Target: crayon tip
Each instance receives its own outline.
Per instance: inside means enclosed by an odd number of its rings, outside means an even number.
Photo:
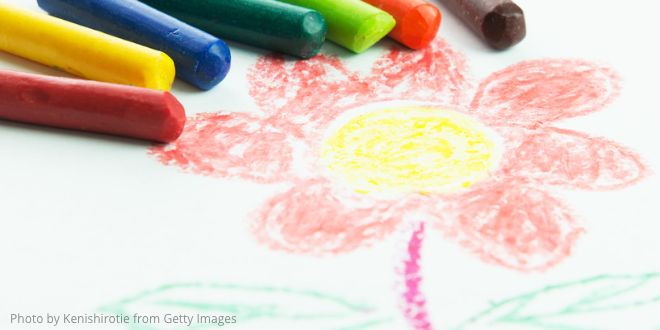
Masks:
[[[169,92],[164,92],[164,96],[163,100],[164,106],[164,116],[162,119],[162,126],[160,127],[158,135],[153,138],[156,141],[164,143],[168,143],[174,141],[182,134],[186,121],[186,114],[183,105]]]
[[[520,42],[526,36],[526,28],[524,14],[521,8],[511,1],[497,6],[485,17],[482,26],[482,32],[487,42],[494,48],[502,50],[510,47]]]
[[[229,49],[225,43],[219,40],[211,45],[201,57],[195,69],[195,76],[187,79],[199,88],[203,90],[209,90],[221,82],[229,72],[231,64],[231,54]]]
[[[401,31],[397,34],[398,40],[411,49],[422,49],[429,45],[436,35],[441,24],[442,16],[438,8],[434,5],[429,3],[418,6],[409,12],[401,21],[399,26]]]
[[[316,55],[320,50],[325,40],[328,28],[324,18],[320,13],[313,11],[304,15],[302,26],[300,40],[304,42],[301,45],[301,50],[299,56],[304,59],[310,58]]]

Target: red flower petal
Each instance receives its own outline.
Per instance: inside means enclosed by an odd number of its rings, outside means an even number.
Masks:
[[[349,251],[383,238],[392,232],[400,221],[402,216],[400,210],[392,203],[375,201],[359,195],[343,196],[331,188],[331,184],[320,180],[299,182],[291,189],[276,196],[267,202],[256,215],[252,228],[257,239],[271,248],[285,251],[317,254],[324,253],[336,253]]]
[[[510,176],[538,180],[545,184],[559,185],[574,188],[593,190],[599,190],[621,188],[637,182],[645,176],[647,169],[636,153],[606,139],[591,137],[585,134],[563,129],[549,128],[530,133],[518,147],[513,150],[508,164],[504,164],[503,172]]]
[[[481,117],[491,123],[530,126],[586,114],[601,109],[617,95],[619,90],[619,79],[611,69],[594,65],[589,62],[573,60],[537,60],[522,62],[495,73],[482,82],[471,105],[472,109],[478,111]]]
[[[221,177],[238,177],[264,183],[280,181],[289,177],[289,171],[292,160],[292,150],[285,133],[279,131],[263,119],[244,113],[232,113],[228,114],[214,113],[202,113],[188,119],[185,129],[181,137],[173,143],[165,146],[158,146],[151,149],[150,153],[156,156],[163,164],[179,166],[185,170],[193,173]]]
[[[438,102],[447,105],[459,106],[464,104],[464,91],[468,90],[470,86],[468,79],[463,74],[467,72],[465,60],[461,54],[450,47],[445,41],[438,39],[428,47],[423,50],[413,51],[397,47],[392,49],[375,62],[371,75],[374,82],[378,82],[381,86],[377,87],[379,98],[392,99],[411,99],[429,102]]]
[[[318,55],[308,60],[289,62],[278,56],[268,56],[259,58],[256,64],[248,74],[248,78],[251,83],[250,88],[250,94],[254,99],[259,107],[272,115],[286,116],[288,121],[301,123],[316,122],[326,123],[335,118],[337,114],[341,112],[342,107],[357,101],[365,100],[372,95],[371,87],[356,73],[349,71],[338,58],[325,55]]]
[[[442,213],[435,212],[442,220],[438,227],[448,236],[454,239],[486,261],[523,271],[547,269],[569,256],[576,240],[583,231],[576,223],[568,209],[558,200],[546,192],[529,186],[519,185],[515,182],[502,182],[477,188],[451,199]]]

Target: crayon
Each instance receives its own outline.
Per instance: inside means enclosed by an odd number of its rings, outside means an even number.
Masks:
[[[172,142],[182,133],[186,118],[183,107],[171,93],[164,91],[78,79],[53,77],[0,70],[0,119],[46,126],[101,133],[160,142]]]
[[[384,37],[394,28],[396,21],[391,15],[360,0],[282,0],[282,1],[316,10],[320,12],[325,18],[328,25],[328,39],[356,53],[361,53],[372,46]]]
[[[456,15],[460,18],[487,43],[493,48],[502,50],[510,47],[522,41],[526,34],[526,27],[524,15],[522,9],[510,0],[443,0],[442,2]]]
[[[240,42],[261,48],[269,49],[306,59],[317,54],[324,42],[327,31],[327,26],[322,15],[316,11],[273,0],[198,0],[194,1],[184,0],[140,0],[145,3],[219,37]]]
[[[169,91],[175,75],[175,67],[171,58],[164,53],[44,14],[0,4],[0,50],[66,71],[72,74],[89,79]]]
[[[440,10],[434,5],[424,0],[363,0],[366,2],[387,12],[395,18],[396,22],[395,28],[390,32],[389,36],[408,47],[412,49],[421,49],[429,45],[431,41],[435,38],[440,26],[442,18]]]
[[[176,67],[176,76],[203,90],[211,89],[223,80],[229,71],[231,59],[229,48],[223,41],[209,34],[176,19],[136,0],[99,0],[91,1],[69,0],[38,0],[38,5],[51,15],[143,45],[166,53],[174,60]]]

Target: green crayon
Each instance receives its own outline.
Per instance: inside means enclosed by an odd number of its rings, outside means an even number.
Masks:
[[[359,0],[281,0],[292,4],[313,9],[321,13],[325,18],[328,25],[328,39],[357,53],[365,51],[387,35],[395,26],[396,22],[394,18],[388,13]]]
[[[269,49],[304,58],[309,58],[317,54],[324,42],[328,27],[322,15],[317,11],[273,0],[140,0],[140,1],[216,36],[263,48]]]

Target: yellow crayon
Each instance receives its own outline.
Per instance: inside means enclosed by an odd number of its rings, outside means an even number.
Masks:
[[[173,60],[164,53],[50,16],[6,5],[0,2],[0,50],[69,72],[75,75],[94,80],[123,84],[162,90],[169,90],[175,76],[175,68]]]

